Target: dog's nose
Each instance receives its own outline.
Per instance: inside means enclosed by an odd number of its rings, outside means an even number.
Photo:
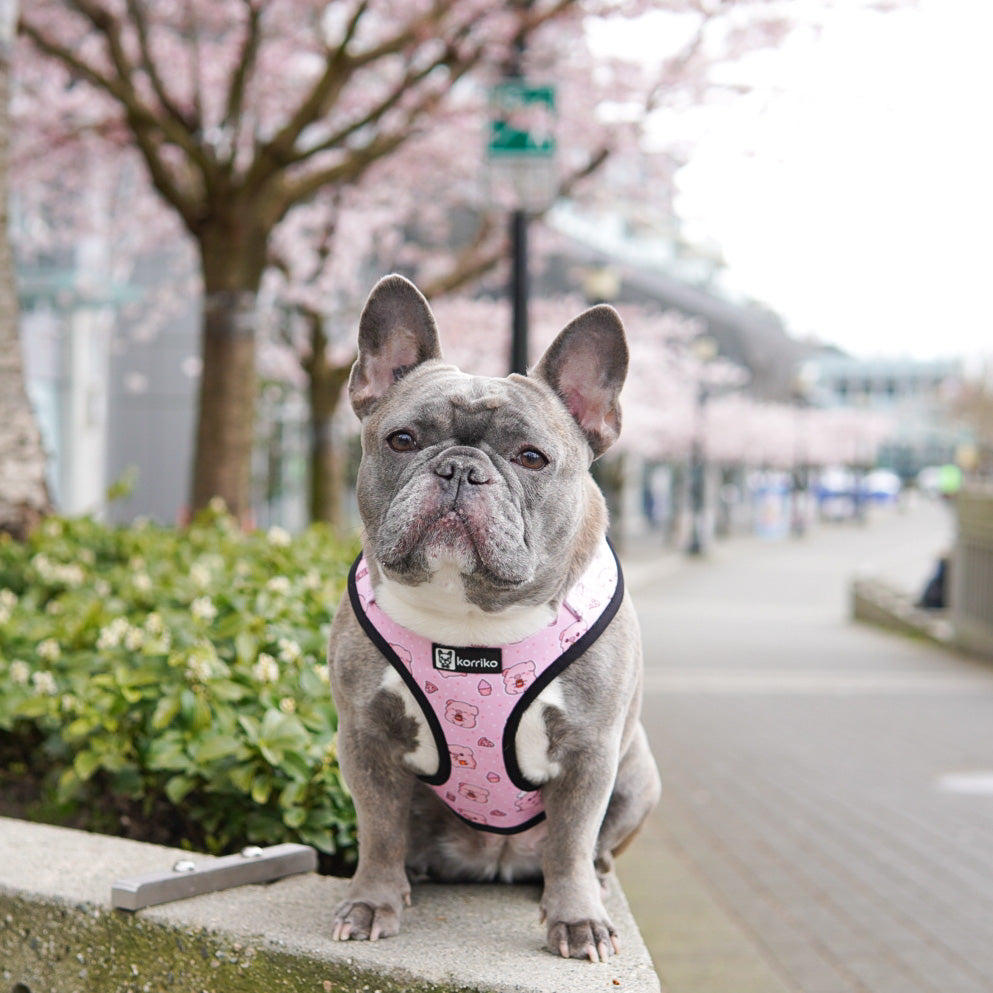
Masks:
[[[448,452],[436,465],[434,469],[436,475],[447,481],[466,482],[473,485],[484,485],[492,482],[492,475],[487,465],[477,455]]]

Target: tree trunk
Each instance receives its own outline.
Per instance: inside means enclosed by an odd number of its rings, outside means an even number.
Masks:
[[[305,315],[310,328],[311,352],[303,364],[307,375],[311,424],[310,465],[310,520],[329,523],[340,532],[344,530],[345,457],[334,436],[333,420],[351,369],[351,361],[343,366],[330,365],[327,354],[328,341],[323,322],[323,315],[311,313]]]
[[[216,496],[223,499],[232,515],[246,527],[252,524],[251,475],[257,393],[256,354],[257,296],[261,273],[261,255],[258,246],[265,243],[265,234],[249,233],[232,226],[216,222],[202,232],[199,238],[204,278],[201,355],[202,363],[192,489],[192,512],[202,509]]]
[[[42,518],[52,510],[45,477],[46,458],[39,429],[25,387],[14,264],[8,236],[8,197],[7,168],[9,157],[9,72],[17,5],[13,0],[0,0],[0,530],[22,540]]]

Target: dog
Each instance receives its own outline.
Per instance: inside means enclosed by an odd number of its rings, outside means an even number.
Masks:
[[[637,620],[606,533],[606,504],[588,469],[619,436],[621,414],[618,397],[627,372],[628,352],[621,318],[609,305],[593,306],[564,328],[529,375],[501,379],[468,375],[443,361],[435,319],[421,291],[400,275],[379,280],[363,308],[347,392],[362,426],[362,458],[356,482],[363,548],[332,624],[329,651],[332,692],[339,714],[337,755],[356,807],[359,859],[345,899],[334,909],[333,940],[376,939],[398,934],[403,905],[410,905],[410,880],[543,882],[540,911],[550,952],[605,962],[620,945],[603,903],[603,879],[660,796],[659,775],[640,721],[642,658]]]

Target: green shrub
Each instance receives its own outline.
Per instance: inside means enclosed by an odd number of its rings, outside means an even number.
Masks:
[[[185,530],[146,524],[114,529],[90,520],[49,519],[26,544],[0,539],[0,767],[9,783],[20,777],[39,781],[44,818],[119,833],[119,820],[132,822],[132,834],[158,838],[153,828],[167,822],[174,841],[222,853],[249,843],[303,842],[347,861],[354,853],[354,813],[340,776],[334,745],[336,721],[324,663],[328,625],[356,548],[338,543],[328,530],[315,526],[296,538],[275,527],[267,533],[242,533],[224,511],[214,508]],[[149,831],[133,830],[136,818],[148,820]]]

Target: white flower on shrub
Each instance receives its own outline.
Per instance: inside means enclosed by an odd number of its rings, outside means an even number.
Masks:
[[[208,587],[211,581],[211,572],[208,566],[201,562],[195,562],[190,569],[190,577],[194,585],[200,589],[204,589]]]
[[[152,581],[149,575],[145,572],[139,572],[134,577],[134,583],[135,589],[139,592],[149,592],[152,588]]]
[[[287,576],[276,576],[269,580],[266,585],[266,590],[280,596],[285,596],[289,594],[291,589],[291,583]]]
[[[0,592],[0,624],[5,624],[9,619],[14,608],[18,602],[18,596],[9,589],[2,589]]]
[[[191,650],[187,660],[186,675],[189,680],[195,682],[205,682],[213,676],[214,670],[212,657],[213,653],[212,646],[198,645]]]
[[[71,588],[81,586],[86,577],[84,569],[75,563],[66,564],[54,563],[44,553],[40,553],[31,560],[31,564],[44,584],[61,585]]]
[[[285,663],[291,664],[300,660],[302,656],[302,649],[296,641],[286,638],[280,638],[278,642],[279,654],[279,659]]]
[[[149,636],[156,637],[164,633],[165,628],[161,614],[157,612],[152,612],[147,615],[144,624],[144,628]]]
[[[326,684],[330,684],[330,672],[327,664],[322,663],[314,666],[315,671],[322,682]]]
[[[32,674],[31,679],[35,692],[39,695],[48,695],[53,696],[57,694],[58,690],[54,677],[51,672],[43,671],[37,671]]]
[[[28,684],[31,674],[31,670],[27,663],[22,660],[16,660],[11,663],[9,671],[11,681],[16,685],[24,686]]]
[[[141,628],[135,627],[129,625],[124,637],[124,645],[127,650],[132,651],[138,651],[143,647],[145,638],[144,632]]]
[[[289,532],[285,529],[277,525],[273,525],[267,532],[267,539],[272,546],[279,547],[287,547],[291,544],[292,538]]]
[[[53,638],[49,638],[42,641],[37,648],[38,655],[43,659],[50,662],[56,662],[61,656],[61,648],[57,640]]]
[[[97,642],[98,650],[105,651],[117,648],[123,641],[130,628],[129,622],[124,617],[118,617],[101,629]]]
[[[280,711],[288,715],[296,714],[296,701],[290,697],[285,697],[280,700],[279,707]]]
[[[195,619],[204,621],[209,623],[215,619],[217,615],[217,609],[210,597],[204,596],[195,599],[191,605],[191,612]]]
[[[280,674],[280,669],[274,657],[266,653],[260,653],[256,662],[252,670],[254,676],[260,683],[272,683],[278,681]]]

